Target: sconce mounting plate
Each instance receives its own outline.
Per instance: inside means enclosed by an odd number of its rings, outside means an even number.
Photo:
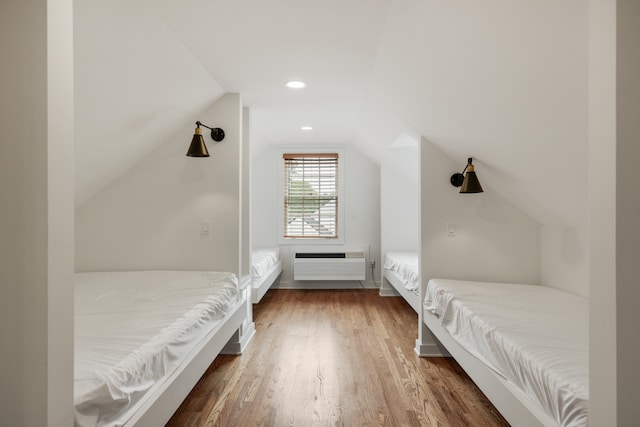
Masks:
[[[451,175],[450,181],[453,186],[457,187],[461,187],[463,183],[464,179],[464,175],[461,173],[453,173],[455,174]]]
[[[211,131],[211,137],[214,141],[219,142],[223,140],[225,136],[225,133],[223,129],[219,128],[212,128]]]

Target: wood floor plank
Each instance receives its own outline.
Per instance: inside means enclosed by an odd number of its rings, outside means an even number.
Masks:
[[[367,290],[270,290],[253,309],[257,334],[242,356],[218,356],[167,425],[172,427],[195,426],[244,426],[444,426],[509,426],[506,422],[452,358],[418,358],[413,349],[417,334],[417,315],[400,297],[381,297]]]

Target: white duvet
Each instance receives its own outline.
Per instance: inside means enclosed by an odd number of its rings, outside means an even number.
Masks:
[[[254,278],[263,276],[266,273],[279,261],[279,248],[264,248],[262,249],[256,249],[252,251],[252,259],[251,274]]]
[[[404,287],[408,290],[417,293],[419,281],[419,266],[418,253],[404,252],[388,252],[385,257],[384,266],[385,269],[395,272],[400,278]]]
[[[195,345],[238,299],[238,284],[235,274],[219,272],[143,271],[129,272],[77,273],[75,283],[75,364],[74,390],[75,424],[82,426],[94,425],[115,426],[122,425],[145,393],[172,372]]]
[[[543,286],[473,282],[434,279],[429,282],[423,307],[439,316],[440,322],[460,344],[500,375],[509,380],[534,401],[539,403],[561,426],[572,427],[588,425],[588,299]]]

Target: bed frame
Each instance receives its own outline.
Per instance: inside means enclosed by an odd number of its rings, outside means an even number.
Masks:
[[[479,360],[458,343],[440,323],[438,317],[428,310],[422,310],[423,322],[440,342],[454,358],[510,424],[519,427],[560,427],[557,421],[550,417],[538,404],[534,402],[521,391],[496,373]]]
[[[278,260],[278,262],[272,266],[272,268],[262,276],[255,278],[253,278],[254,282],[252,284],[252,303],[255,304],[259,303],[262,298],[275,282],[280,275],[282,271],[282,260]]]
[[[416,313],[420,313],[421,308],[420,299],[419,295],[407,289],[403,286],[401,277],[395,272],[387,269],[383,269],[383,278],[392,285],[396,292],[400,294],[414,310]]]
[[[145,396],[143,401],[124,425],[126,427],[154,427],[165,425],[210,365],[217,355],[221,353],[227,344],[230,340],[241,327],[247,316],[248,294],[246,290],[241,293],[242,297],[225,315],[223,319],[209,333],[191,352],[182,364],[164,381],[150,389]]]

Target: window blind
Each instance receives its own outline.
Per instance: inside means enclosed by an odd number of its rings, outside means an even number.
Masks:
[[[284,237],[291,238],[336,238],[338,234],[337,214],[338,210],[338,153],[304,153],[302,154],[284,154],[285,181],[284,186]]]

